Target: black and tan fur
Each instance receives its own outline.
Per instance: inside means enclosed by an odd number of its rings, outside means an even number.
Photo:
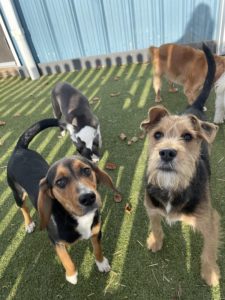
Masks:
[[[172,115],[162,106],[151,107],[148,114],[148,119],[142,122],[141,127],[148,133],[149,143],[149,156],[147,170],[147,183],[144,203],[151,223],[151,232],[147,240],[147,247],[154,252],[159,251],[163,245],[163,230],[161,224],[162,218],[165,218],[169,223],[181,221],[197,230],[203,235],[204,243],[201,259],[201,275],[208,285],[214,286],[218,284],[220,276],[220,272],[217,263],[217,254],[219,238],[219,216],[216,210],[212,208],[211,204],[209,186],[210,173],[209,156],[209,145],[213,142],[218,128],[214,124],[207,122],[203,111],[203,107],[208,96],[212,85],[215,72],[215,62],[211,53],[207,47],[203,46],[208,65],[208,71],[202,92],[193,104],[181,115]]]
[[[67,246],[72,244],[81,239],[91,239],[97,266],[100,272],[107,272],[111,269],[108,261],[103,255],[101,247],[101,226],[99,210],[101,206],[101,198],[97,190],[97,183],[101,182],[116,191],[109,175],[100,169],[86,158],[79,156],[74,156],[62,159],[56,162],[50,167],[40,154],[27,148],[29,144],[36,134],[48,127],[58,126],[58,121],[55,119],[47,119],[39,122],[30,127],[20,138],[8,163],[7,170],[7,175],[8,183],[12,190],[17,204],[23,213],[26,231],[29,233],[34,230],[35,225],[31,218],[29,211],[25,204],[25,194],[28,194],[34,206],[39,212],[41,229],[47,229],[48,235],[54,246],[57,254],[65,269],[67,281],[73,284],[77,284],[77,270],[67,251]]]

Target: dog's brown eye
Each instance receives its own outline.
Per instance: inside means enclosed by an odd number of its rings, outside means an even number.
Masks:
[[[191,141],[193,138],[191,134],[190,133],[186,133],[182,135],[182,138],[187,142]]]
[[[58,179],[55,184],[60,188],[62,189],[65,188],[66,185],[68,181],[69,180],[65,177]]]
[[[91,169],[89,168],[82,168],[81,170],[81,174],[84,176],[89,177],[91,174]]]
[[[154,137],[157,141],[158,140],[164,136],[164,134],[162,132],[158,131],[154,133]]]

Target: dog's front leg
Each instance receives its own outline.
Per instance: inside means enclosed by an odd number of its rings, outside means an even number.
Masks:
[[[204,241],[203,250],[201,256],[201,275],[208,285],[212,286],[216,286],[219,282],[220,276],[220,271],[216,261],[217,261],[217,255],[219,240],[219,215],[215,209],[211,209],[209,214],[207,214],[201,218],[198,218],[196,224],[196,229],[202,233]]]
[[[66,273],[66,280],[72,284],[74,284],[74,286],[77,282],[77,278],[78,272],[77,272],[74,264],[71,259],[70,255],[68,253],[65,245],[63,244],[56,244],[55,249],[58,256],[65,269]]]
[[[150,216],[151,230],[151,231],[148,238],[147,239],[147,246],[150,251],[155,252],[160,251],[163,245],[163,238],[164,236],[161,224],[161,221],[162,217],[158,214],[153,214]]]
[[[107,258],[103,256],[103,254],[101,244],[101,231],[99,231],[98,234],[94,234],[91,238],[92,246],[93,246],[93,250],[95,257],[96,264],[100,272],[109,272],[111,268],[110,266]]]
[[[144,204],[146,208],[148,215],[150,219],[151,229],[151,231],[147,239],[147,246],[150,251],[155,252],[160,251],[163,245],[163,236],[164,238],[163,230],[161,225],[161,221],[162,217],[152,209],[151,209],[150,205],[150,201],[151,201],[146,191],[145,194],[145,199]]]
[[[156,96],[155,97],[155,102],[158,103],[162,101],[161,94],[161,75],[157,73],[156,72],[153,76],[153,85],[155,92]]]

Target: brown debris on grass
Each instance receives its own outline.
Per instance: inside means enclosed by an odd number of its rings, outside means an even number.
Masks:
[[[107,162],[105,166],[106,169],[109,170],[115,170],[117,168],[116,164],[111,162]]]
[[[93,102],[97,102],[100,101],[101,98],[97,96],[93,97],[92,100]]]
[[[120,203],[122,200],[122,195],[118,193],[115,193],[114,196],[114,201],[118,203]]]
[[[123,141],[127,139],[127,137],[124,133],[120,133],[119,138]]]
[[[133,213],[132,212],[132,205],[130,203],[126,203],[125,206],[125,212],[129,214]]]
[[[0,126],[2,126],[6,125],[6,122],[5,121],[1,121],[0,119]]]
[[[140,133],[142,134],[139,134],[138,138],[142,140],[145,138],[145,133]]]
[[[136,143],[138,140],[139,139],[135,136],[131,138],[131,142],[134,143]]]
[[[120,92],[113,92],[115,93],[110,93],[111,98],[112,97],[116,97],[120,95]]]

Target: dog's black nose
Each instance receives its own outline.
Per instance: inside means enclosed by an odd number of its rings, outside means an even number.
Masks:
[[[95,202],[96,198],[96,197],[95,193],[91,192],[89,193],[85,193],[80,195],[79,200],[80,204],[84,205],[85,206],[90,206]]]
[[[170,162],[171,161],[176,157],[177,153],[178,152],[174,149],[163,149],[159,151],[159,154],[162,160],[166,162]]]

